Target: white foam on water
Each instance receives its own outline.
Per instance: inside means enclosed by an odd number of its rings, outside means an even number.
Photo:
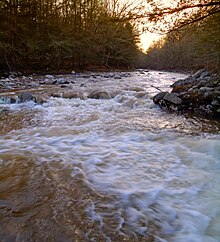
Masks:
[[[174,114],[166,114],[157,109],[156,105],[152,104],[151,95],[154,91],[147,86],[147,79],[143,78],[141,85],[145,85],[147,91],[143,100],[138,92],[129,90],[120,92],[115,98],[109,100],[75,99],[70,100],[64,99],[52,98],[45,104],[41,106],[31,103],[10,105],[15,109],[23,108],[36,108],[42,111],[36,127],[26,128],[9,133],[0,139],[1,153],[15,153],[31,155],[38,163],[59,161],[65,164],[72,164],[72,177],[82,174],[85,181],[91,188],[108,197],[116,197],[108,209],[117,206],[119,224],[116,229],[122,233],[125,223],[134,232],[143,236],[148,236],[150,223],[154,225],[157,229],[154,241],[185,242],[216,242],[220,240],[220,135],[207,135],[203,133],[199,135],[200,129],[195,136],[188,134],[197,127],[182,117],[178,117]],[[99,210],[95,203],[91,200],[86,211],[93,221],[100,224],[100,227],[104,226],[104,213]],[[164,81],[164,87],[168,88],[170,81],[165,74]],[[120,82],[123,88],[131,86],[132,81],[127,82]],[[152,81],[160,74],[152,72]]]
[[[45,108],[43,123],[50,121],[51,126],[33,128],[17,134],[14,139],[7,143],[1,142],[2,152],[6,152],[9,149],[16,149],[20,152],[34,152],[40,162],[58,160],[80,166],[81,168],[74,168],[72,175],[82,173],[92,188],[109,196],[116,195],[121,203],[122,209],[121,219],[131,227],[135,233],[146,236],[148,232],[148,226],[151,222],[159,229],[158,241],[182,241],[219,241],[220,237],[218,227],[220,223],[219,219],[220,209],[220,181],[219,177],[220,159],[220,137],[216,135],[204,137],[200,136],[181,135],[167,131],[149,132],[125,131],[119,133],[105,132],[99,127],[116,119],[112,116],[111,105],[115,108],[115,100],[106,101],[100,106],[100,100],[88,100],[90,101],[54,99]],[[88,210],[88,216],[102,224],[102,215],[92,207]],[[118,107],[124,104],[118,103]]]
[[[214,136],[213,139],[204,139],[200,137],[186,137],[182,138],[175,134],[172,140],[166,139],[166,133],[160,134],[151,134],[150,140],[147,135],[135,133],[130,135],[114,137],[106,139],[96,140],[96,145],[87,138],[87,147],[83,146],[82,156],[86,157],[82,165],[88,180],[96,189],[112,194],[118,194],[126,212],[126,220],[134,229],[140,233],[147,231],[147,223],[152,222],[156,224],[161,230],[161,238],[171,241],[205,241],[218,241],[220,237],[219,231],[211,229],[219,224],[218,217],[220,212],[219,169],[220,161],[219,136]],[[210,146],[212,153],[207,150],[206,145]],[[145,222],[145,226],[139,226]],[[210,230],[213,234],[209,235]]]

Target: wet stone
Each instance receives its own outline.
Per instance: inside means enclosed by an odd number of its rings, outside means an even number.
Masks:
[[[50,97],[46,94],[39,94],[35,96],[35,102],[38,104],[42,104],[47,102],[47,99]]]
[[[85,97],[83,93],[82,92],[72,91],[68,91],[70,92],[66,92],[62,94],[62,98],[70,99],[75,98],[79,98],[83,100],[85,99]]]
[[[45,78],[52,79],[55,77],[52,75],[46,75]]]
[[[14,96],[12,96],[11,98],[10,96],[10,101],[13,105],[13,103],[17,103],[18,101],[18,97]]]
[[[69,84],[70,82],[65,78],[60,78],[56,79],[55,85],[56,84]]]
[[[180,105],[182,103],[182,99],[177,96],[176,94],[172,93],[168,93],[163,97],[163,101],[164,100],[176,105]]]
[[[200,70],[192,76],[187,78],[183,80],[180,80],[171,85],[173,88],[172,93],[178,94],[178,96],[184,101],[181,105],[182,109],[186,110],[192,110],[197,113],[201,115],[205,115],[207,117],[214,117],[219,118],[215,114],[219,111],[220,101],[217,96],[220,94],[219,87],[219,75],[215,74],[211,75],[209,72],[204,69]],[[192,105],[189,104],[192,103]]]
[[[21,102],[25,102],[34,100],[34,96],[29,92],[25,92],[21,93],[18,97],[21,101]]]
[[[159,103],[164,97],[168,92],[161,92],[157,94],[153,97],[153,101],[155,104],[159,104]]]
[[[96,90],[92,92],[88,95],[88,98],[95,99],[110,99],[111,97],[110,93],[109,93],[106,91],[98,90]]]
[[[35,88],[39,86],[39,84],[35,82],[34,82],[27,83],[27,86],[30,87]]]

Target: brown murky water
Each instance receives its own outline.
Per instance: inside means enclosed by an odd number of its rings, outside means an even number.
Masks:
[[[93,73],[93,80],[88,76],[79,77],[71,88],[87,93],[95,89],[103,89],[118,94],[112,99],[106,100],[49,98],[49,102],[41,106],[30,102],[22,104],[1,104],[0,122],[0,241],[174,241],[178,242],[197,241],[213,242],[220,240],[220,175],[220,126],[218,122],[166,113],[153,104],[151,98],[157,91],[151,88],[152,83],[167,91],[174,78],[182,78],[181,74],[151,72],[138,72],[126,73]]]

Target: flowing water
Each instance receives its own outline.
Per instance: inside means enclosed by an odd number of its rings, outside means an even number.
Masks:
[[[158,86],[163,90],[169,90],[169,85],[176,80],[185,76],[180,74],[151,71],[137,72],[126,73],[95,73],[88,75],[69,76],[65,78],[74,78],[75,82],[71,87],[86,93],[96,89],[106,90],[115,94],[115,98],[103,100],[50,98],[44,105],[37,105],[31,102],[19,104],[0,104],[0,123],[0,241],[97,241],[153,241],[184,242],[216,242],[220,240],[220,123],[213,121],[169,113],[158,108],[152,101],[152,96],[158,91],[150,85]]]

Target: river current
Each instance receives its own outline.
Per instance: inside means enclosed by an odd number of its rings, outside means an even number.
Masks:
[[[160,87],[163,91],[170,90],[170,84],[180,78],[185,78],[184,74],[150,71],[136,71],[119,73],[92,73],[80,75],[71,75],[63,77],[76,80],[70,88],[81,91],[86,94],[94,90],[106,90],[115,94],[113,99],[72,99],[50,98],[47,103],[40,105],[30,102],[15,104],[0,103],[0,175],[0,241],[54,241],[58,242],[81,241],[130,241],[181,242],[220,242],[220,123],[192,116],[179,115],[162,110],[152,102],[152,97],[158,92],[152,85]]]

